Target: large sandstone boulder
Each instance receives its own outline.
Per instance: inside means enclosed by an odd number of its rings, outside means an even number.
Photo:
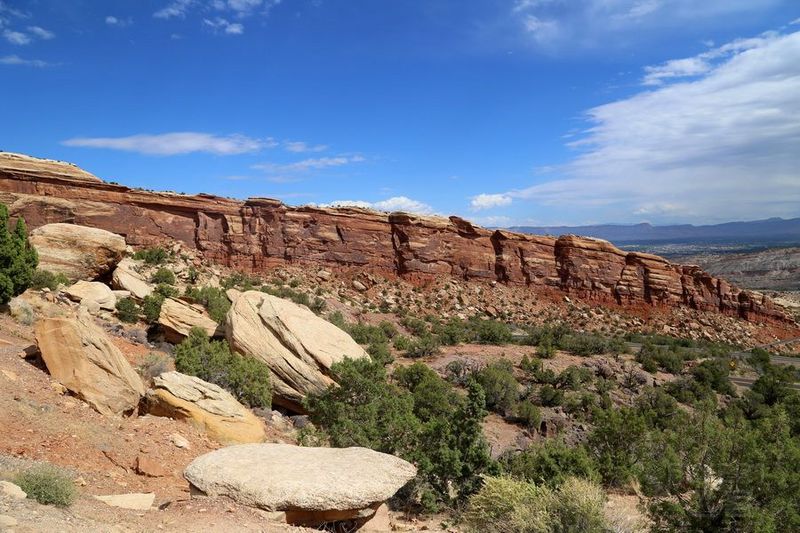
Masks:
[[[134,268],[135,262],[128,258],[124,258],[117,266],[112,274],[112,287],[116,289],[129,291],[132,297],[140,300],[151,294],[154,290],[152,286],[146,282]]]
[[[110,272],[124,256],[126,248],[125,239],[121,236],[101,229],[63,223],[43,225],[30,233],[30,241],[39,255],[39,268],[57,273],[62,273],[72,280],[93,280]]]
[[[193,327],[198,327],[202,329],[211,337],[223,335],[224,328],[211,319],[203,307],[172,298],[166,298],[162,304],[158,321],[164,332],[166,340],[177,343],[186,338]]]
[[[188,376],[175,371],[164,373],[154,379],[153,389],[147,392],[147,409],[149,413],[187,421],[204,431],[212,438],[223,444],[234,444],[264,442],[266,434],[263,421],[242,405],[229,393],[217,385],[206,382],[194,376]]]
[[[334,521],[367,519],[373,515],[376,509],[416,475],[416,467],[397,457],[364,448],[325,448],[303,447],[285,444],[250,444],[223,448],[198,457],[185,470],[184,475],[194,489],[210,496],[226,496],[241,504],[272,511],[287,511],[287,522],[309,525]]]
[[[114,310],[116,303],[116,297],[110,288],[103,283],[80,280],[71,286],[65,289],[64,292],[71,300],[79,302],[88,306],[94,301],[100,309]]]
[[[43,318],[37,322],[34,329],[35,337],[43,359],[51,376],[80,398],[88,403],[100,413],[117,415],[134,411],[145,391],[142,381],[120,351],[85,312],[75,318]]]
[[[304,306],[257,291],[248,291],[241,294],[232,305],[226,317],[225,334],[232,349],[239,353],[256,358],[266,363],[271,370],[274,399],[274,403],[296,410],[301,410],[301,401],[307,393],[324,391],[333,381],[329,376],[331,365],[347,358],[365,358],[370,356],[349,335],[329,322],[319,317]]]

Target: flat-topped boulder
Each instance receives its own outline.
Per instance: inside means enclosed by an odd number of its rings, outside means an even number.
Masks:
[[[326,320],[317,316],[306,307],[259,291],[248,291],[241,294],[233,303],[226,317],[225,334],[232,350],[247,356],[256,358],[267,364],[270,369],[275,403],[294,410],[302,410],[301,403],[307,393],[320,392],[335,382],[330,378],[330,369],[333,364],[348,358],[368,358],[369,354],[345,332]]]
[[[142,276],[136,270],[136,262],[129,258],[125,258],[117,265],[112,274],[112,287],[116,289],[129,291],[131,296],[140,300],[151,294],[154,290],[152,286],[146,282]]]
[[[272,511],[287,511],[287,522],[313,524],[315,519],[335,521],[370,518],[380,504],[390,498],[409,481],[416,476],[416,468],[408,462],[394,456],[363,448],[329,448],[303,447],[285,444],[250,444],[223,448],[198,457],[185,469],[184,476],[195,490],[212,497],[226,496],[241,504]]]
[[[88,305],[92,302],[96,303],[99,308],[109,310],[114,310],[116,302],[116,297],[112,290],[103,283],[80,280],[63,291],[71,300]]]
[[[241,404],[229,393],[220,387],[196,377],[173,371],[164,373],[154,378],[153,389],[148,392],[146,398],[147,409],[150,414],[184,420],[207,433],[210,437],[223,444],[236,444],[262,442],[266,435],[263,421]]]
[[[64,223],[55,223],[42,226],[32,231],[29,239],[39,255],[39,269],[65,274],[71,280],[94,280],[109,273],[124,256],[126,249],[125,239],[121,236],[102,229]]]

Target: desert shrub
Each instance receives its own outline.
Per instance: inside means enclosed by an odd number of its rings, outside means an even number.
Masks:
[[[433,332],[437,337],[442,345],[449,346],[453,346],[466,341],[468,337],[467,327],[465,322],[457,317],[453,317],[443,324],[436,324],[433,329]]]
[[[398,335],[398,331],[394,324],[388,321],[381,321],[378,326],[384,333],[387,339],[392,339]]]
[[[139,250],[133,254],[134,259],[141,260],[150,265],[159,265],[165,263],[169,256],[169,254],[166,249],[159,247],[153,247],[145,249]]]
[[[126,323],[134,323],[138,321],[139,313],[139,308],[135,301],[131,297],[127,297],[118,300],[116,303],[116,315],[119,320]]]
[[[224,278],[220,281],[220,285],[225,289],[236,288],[243,291],[253,290],[256,289],[262,285],[262,280],[259,278],[251,276],[241,272],[234,272],[234,273]]]
[[[556,349],[552,342],[548,340],[544,340],[537,346],[536,353],[537,356],[543,359],[550,359],[554,357],[556,353]]]
[[[185,296],[198,303],[204,306],[208,312],[210,317],[218,323],[221,323],[225,318],[227,313],[231,306],[230,300],[222,289],[215,287],[206,286],[201,288],[187,287],[185,292]]]
[[[405,354],[407,357],[414,358],[428,357],[434,355],[439,352],[440,347],[437,339],[433,336],[429,334],[425,334],[424,336],[411,340],[405,350]]]
[[[18,218],[13,231],[9,231],[8,225],[9,219],[8,208],[0,202],[0,304],[5,304],[13,297],[22,293],[32,284],[38,261],[38,254],[28,240],[28,233],[24,219]]]
[[[486,477],[480,491],[470,498],[464,519],[469,531],[477,533],[542,533],[554,530],[551,505],[552,501],[550,490],[527,482],[507,477]]]
[[[754,368],[758,370],[763,370],[769,366],[770,362],[770,353],[766,350],[762,348],[753,348],[747,358],[747,362]]]
[[[695,380],[699,383],[707,386],[711,389],[721,394],[726,394],[730,395],[734,394],[734,390],[729,380],[730,369],[728,360],[721,358],[719,359],[711,359],[703,361],[693,369],[692,373]]]
[[[556,439],[548,439],[521,452],[508,454],[501,458],[501,467],[504,472],[516,478],[542,485],[547,485],[551,487],[558,487],[568,478],[573,476],[599,482],[601,478],[599,471],[584,446],[568,446],[563,441]]]
[[[609,529],[603,512],[605,496],[601,488],[592,482],[576,478],[568,478],[561,486],[554,490],[548,487],[504,477],[487,477],[481,490],[470,499],[465,518],[469,531],[495,533],[530,533],[563,532],[601,533]]]
[[[173,298],[178,296],[179,292],[177,288],[168,284],[162,283],[155,286],[154,293],[159,295],[164,298],[173,297]]]
[[[498,345],[506,344],[512,340],[512,335],[510,327],[505,323],[493,320],[486,320],[474,319],[469,322],[469,326],[473,333],[473,337],[476,342],[481,344]]]
[[[428,323],[424,320],[416,317],[406,316],[401,320],[401,324],[407,329],[415,336],[420,337],[425,336],[429,334],[429,328]]]
[[[15,477],[14,482],[31,498],[44,505],[54,505],[60,507],[67,507],[73,503],[77,496],[77,491],[71,478],[62,471],[51,465],[41,465],[22,472]]]
[[[592,381],[593,377],[593,373],[589,368],[570,365],[559,374],[556,382],[559,388],[576,391],[582,388],[582,386]]]
[[[146,321],[151,324],[157,322],[159,317],[162,305],[165,299],[163,295],[156,293],[154,293],[145,297],[142,302],[141,309]]]
[[[516,420],[530,430],[535,430],[540,427],[542,419],[542,413],[538,406],[537,406],[528,400],[524,400],[517,403],[514,408],[514,415]]]
[[[39,289],[47,288],[54,292],[61,285],[65,285],[69,284],[69,279],[62,273],[55,274],[55,273],[45,270],[37,269],[32,276],[30,288]]]
[[[315,297],[308,306],[311,311],[318,315],[320,315],[324,312],[327,307],[327,303],[324,299],[319,297]]]
[[[513,367],[509,361],[503,360],[489,364],[475,374],[475,379],[483,388],[485,393],[487,408],[499,414],[504,415],[511,412],[516,403],[519,398],[519,390],[520,386],[513,374]]]
[[[373,360],[374,361],[385,366],[393,362],[394,358],[392,355],[387,342],[376,342],[370,344],[366,350]]]
[[[194,285],[198,280],[200,276],[199,272],[194,266],[190,266],[187,271],[187,279],[188,283]]]
[[[137,367],[138,373],[147,380],[150,381],[155,377],[170,370],[170,357],[164,353],[150,352],[142,362]]]
[[[409,337],[402,335],[397,335],[392,342],[393,347],[397,350],[402,351],[407,351],[411,347],[412,341]]]
[[[597,355],[605,353],[609,351],[609,343],[601,336],[593,334],[585,334],[575,333],[563,337],[559,343],[560,348],[574,355],[582,356]]]
[[[336,311],[328,314],[327,320],[341,329],[347,332],[347,324],[342,313],[340,311]]]
[[[384,330],[380,327],[362,323],[357,323],[346,326],[346,330],[355,341],[360,344],[383,343],[388,342],[389,339]]]
[[[474,382],[469,383],[466,397],[458,393],[445,381],[425,365],[415,364],[398,370],[392,382],[381,364],[362,359],[348,359],[332,366],[332,374],[340,386],[333,386],[322,393],[309,395],[305,402],[313,423],[324,430],[331,445],[338,447],[361,446],[396,455],[417,464],[418,477],[399,492],[398,500],[406,506],[435,510],[439,503],[449,504],[461,500],[476,490],[482,473],[494,471],[481,427],[485,414],[483,390]]]
[[[564,395],[563,391],[554,387],[550,384],[544,384],[539,391],[539,400],[542,406],[553,407],[562,405],[564,401]]]
[[[174,285],[176,281],[176,277],[172,271],[164,267],[160,267],[151,277],[151,282],[158,284]]]
[[[214,341],[209,339],[206,333],[201,328],[192,328],[188,337],[175,348],[175,368],[182,373],[195,376],[206,381],[214,383],[227,390],[241,402],[250,407],[271,408],[271,389],[269,369],[265,363],[254,358],[241,356],[231,352],[226,341],[222,340]]]
[[[684,352],[682,348],[676,346],[672,347],[657,346],[647,341],[637,354],[636,357],[637,362],[641,363],[644,369],[650,373],[654,373],[660,368],[664,371],[673,374],[678,374],[682,371],[684,363]]]
[[[527,335],[522,341],[523,344],[534,346],[540,346],[543,342],[548,342],[553,345],[558,345],[563,337],[572,333],[571,328],[563,323],[558,324],[551,324],[535,327],[529,327],[527,330]]]
[[[466,359],[456,359],[448,363],[445,368],[445,375],[447,380],[454,385],[465,386],[473,376],[480,368],[480,363]]]
[[[679,402],[686,404],[691,404],[708,399],[713,398],[713,391],[710,386],[692,377],[683,377],[667,383],[662,387],[665,391]]]

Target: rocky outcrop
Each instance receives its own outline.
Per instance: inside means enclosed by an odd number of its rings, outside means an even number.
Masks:
[[[197,327],[205,331],[209,337],[222,336],[224,329],[210,318],[203,307],[172,298],[166,298],[162,304],[158,320],[167,341],[177,343],[187,337],[192,328]]]
[[[93,302],[101,309],[114,310],[116,302],[116,297],[110,288],[104,284],[99,282],[91,282],[81,280],[70,286],[64,289],[64,293],[72,300],[88,306]]]
[[[185,470],[184,475],[194,489],[212,497],[226,496],[241,504],[272,511],[286,511],[287,521],[298,525],[317,526],[324,523],[342,521],[364,521],[371,517],[380,504],[391,497],[404,485],[416,476],[416,467],[399,458],[364,448],[324,448],[302,447],[284,444],[252,444],[228,447],[208,453],[195,459]]]
[[[87,402],[100,413],[119,415],[134,411],[145,391],[142,381],[120,351],[86,313],[77,318],[42,318],[36,324],[34,330],[36,341],[44,361],[51,376],[79,398]]]
[[[112,274],[112,286],[116,289],[129,291],[131,296],[140,300],[153,293],[153,287],[145,281],[135,268],[135,262],[129,258],[125,258],[117,265]]]
[[[103,229],[63,223],[45,224],[33,230],[30,235],[30,241],[39,255],[39,268],[57,273],[62,273],[72,280],[93,280],[110,272],[122,258],[126,249],[125,238]]]
[[[302,264],[318,270],[350,269],[423,282],[449,275],[463,280],[494,281],[517,285],[533,290],[554,289],[589,299],[636,306],[684,306],[728,314],[752,321],[787,321],[784,313],[763,295],[738,289],[696,267],[672,264],[654,255],[624,252],[605,241],[568,235],[555,239],[480,228],[458,217],[423,217],[400,213],[388,214],[353,208],[288,207],[276,200],[257,198],[240,201],[206,195],[189,196],[132,189],[77,175],[74,167],[50,162],[20,164],[14,155],[0,154],[0,201],[8,205],[13,216],[24,216],[31,228],[61,221],[101,228],[122,235],[130,246],[143,246],[175,241],[200,252],[205,258],[233,268],[255,272],[286,264]]]
[[[234,444],[263,442],[265,438],[264,423],[248,409],[242,405],[229,393],[220,387],[193,376],[188,376],[175,371],[164,373],[154,379],[153,389],[147,392],[146,403],[148,412],[156,416],[163,416],[186,421],[204,431],[212,438],[223,444]]]
[[[310,392],[321,392],[334,382],[329,376],[331,365],[346,358],[368,358],[368,354],[348,334],[303,306],[257,291],[248,291],[241,294],[232,305],[226,317],[225,334],[232,350],[249,357],[256,358],[269,365],[275,403],[294,410],[301,410],[302,399]]]

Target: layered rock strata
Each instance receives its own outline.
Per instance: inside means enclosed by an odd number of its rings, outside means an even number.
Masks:
[[[450,276],[465,280],[494,281],[536,289],[549,288],[586,298],[628,305],[671,306],[683,305],[702,310],[711,310],[753,321],[786,321],[786,314],[760,293],[739,289],[695,266],[675,265],[655,255],[621,251],[606,241],[569,235],[556,238],[482,229],[460,218],[423,217],[404,213],[389,214],[354,208],[289,207],[276,200],[255,197],[242,201],[202,194],[192,196],[166,192],[153,192],[107,183],[68,164],[0,153],[0,201],[8,205],[13,216],[23,216],[32,229],[50,223],[71,223],[100,228],[122,235],[130,246],[145,246],[176,241],[201,252],[206,259],[237,269],[255,272],[286,264],[302,264],[316,267],[354,269],[421,282]]]

